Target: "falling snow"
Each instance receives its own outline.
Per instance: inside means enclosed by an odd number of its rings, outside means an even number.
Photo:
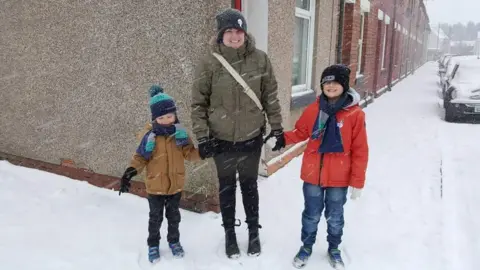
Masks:
[[[443,109],[438,105],[436,63],[428,63],[366,109],[370,156],[366,187],[360,200],[347,202],[345,233],[341,247],[348,270],[462,269],[468,270],[480,269],[480,264],[476,258],[480,252],[480,216],[480,200],[477,194],[480,189],[478,158],[480,151],[478,140],[480,125],[465,123],[450,124],[443,121]],[[301,156],[269,178],[259,181],[262,252],[258,259],[245,256],[248,234],[245,226],[238,228],[237,233],[243,256],[237,260],[225,259],[223,232],[220,215],[212,213],[200,214],[182,211],[181,240],[187,253],[184,259],[174,261],[165,241],[161,241],[162,260],[153,268],[146,262],[146,246],[148,207],[146,200],[129,194],[119,197],[116,192],[41,171],[12,165],[5,161],[0,161],[0,203],[3,207],[0,213],[0,264],[2,269],[69,269],[73,270],[98,269],[134,270],[139,269],[249,269],[292,269],[291,261],[300,244],[300,224],[303,201],[300,174]],[[319,236],[307,269],[329,269],[325,256],[325,223],[322,219],[319,229]],[[241,196],[237,196],[237,217],[244,221]],[[166,221],[161,231],[166,236]]]

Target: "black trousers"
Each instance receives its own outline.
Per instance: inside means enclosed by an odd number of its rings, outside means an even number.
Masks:
[[[252,151],[246,152],[226,152],[216,155],[214,159],[219,180],[219,196],[223,225],[225,230],[232,229],[235,225],[236,193],[236,185],[237,181],[236,176],[237,170],[239,175],[239,181],[242,194],[243,203],[246,215],[246,219],[249,229],[254,229],[259,227],[259,197],[257,183],[260,157],[261,155],[261,148],[257,148]]]
[[[168,227],[167,240],[170,243],[175,243],[179,242],[180,235],[179,230],[179,226],[181,219],[179,208],[180,201],[181,197],[181,192],[173,195],[156,195],[148,194],[149,209],[150,207],[148,229],[149,235],[147,241],[148,246],[159,246],[160,237],[160,228],[163,220],[164,208],[165,210],[165,215],[167,219],[168,223]]]

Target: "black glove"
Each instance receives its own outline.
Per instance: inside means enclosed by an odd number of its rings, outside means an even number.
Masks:
[[[203,137],[205,138],[201,138],[197,141],[199,141],[198,148],[201,159],[204,159],[213,157],[217,152],[218,143],[216,139],[215,138],[211,138]]]
[[[137,171],[136,169],[132,167],[128,167],[124,173],[120,181],[119,197],[122,194],[120,193],[124,193],[128,192],[131,185],[130,182],[132,178],[136,175],[137,175]]]
[[[277,151],[285,147],[286,145],[285,139],[284,137],[284,133],[282,129],[277,129],[279,130],[272,130],[268,136],[264,139],[264,143],[266,143],[269,139],[274,138],[276,139],[275,145],[272,149],[272,151]]]

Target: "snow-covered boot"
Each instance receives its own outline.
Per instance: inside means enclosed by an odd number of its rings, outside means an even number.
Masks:
[[[342,270],[346,267],[344,267],[344,263],[342,259],[340,250],[336,249],[329,249],[328,252],[328,256],[329,262],[334,269]]]
[[[237,241],[236,234],[234,228],[229,229],[231,228],[225,230],[225,246],[226,256],[229,258],[234,259],[240,257],[240,253]]]
[[[257,227],[249,229],[249,241],[247,253],[250,256],[259,256],[261,252],[261,245],[259,235],[259,228],[261,228],[262,227],[258,225]]]
[[[171,250],[174,257],[177,258],[183,258],[184,256],[184,251],[182,245],[181,246],[180,242],[176,242],[178,243],[169,243],[169,246]]]
[[[160,256],[159,247],[157,246],[153,246],[148,248],[148,259],[150,262],[151,263],[155,263],[160,260]]]
[[[297,268],[301,268],[305,267],[312,252],[312,250],[313,249],[302,246],[294,258],[293,262],[293,266]]]

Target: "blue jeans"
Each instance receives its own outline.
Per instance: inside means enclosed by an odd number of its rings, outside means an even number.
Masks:
[[[341,238],[343,234],[344,220],[344,204],[346,204],[348,187],[326,187],[326,188],[305,182],[303,188],[305,207],[302,216],[302,225],[301,240],[303,243],[304,247],[312,248],[316,240],[318,226],[324,207],[327,226],[327,241],[329,244],[329,249],[337,248],[341,242]]]

